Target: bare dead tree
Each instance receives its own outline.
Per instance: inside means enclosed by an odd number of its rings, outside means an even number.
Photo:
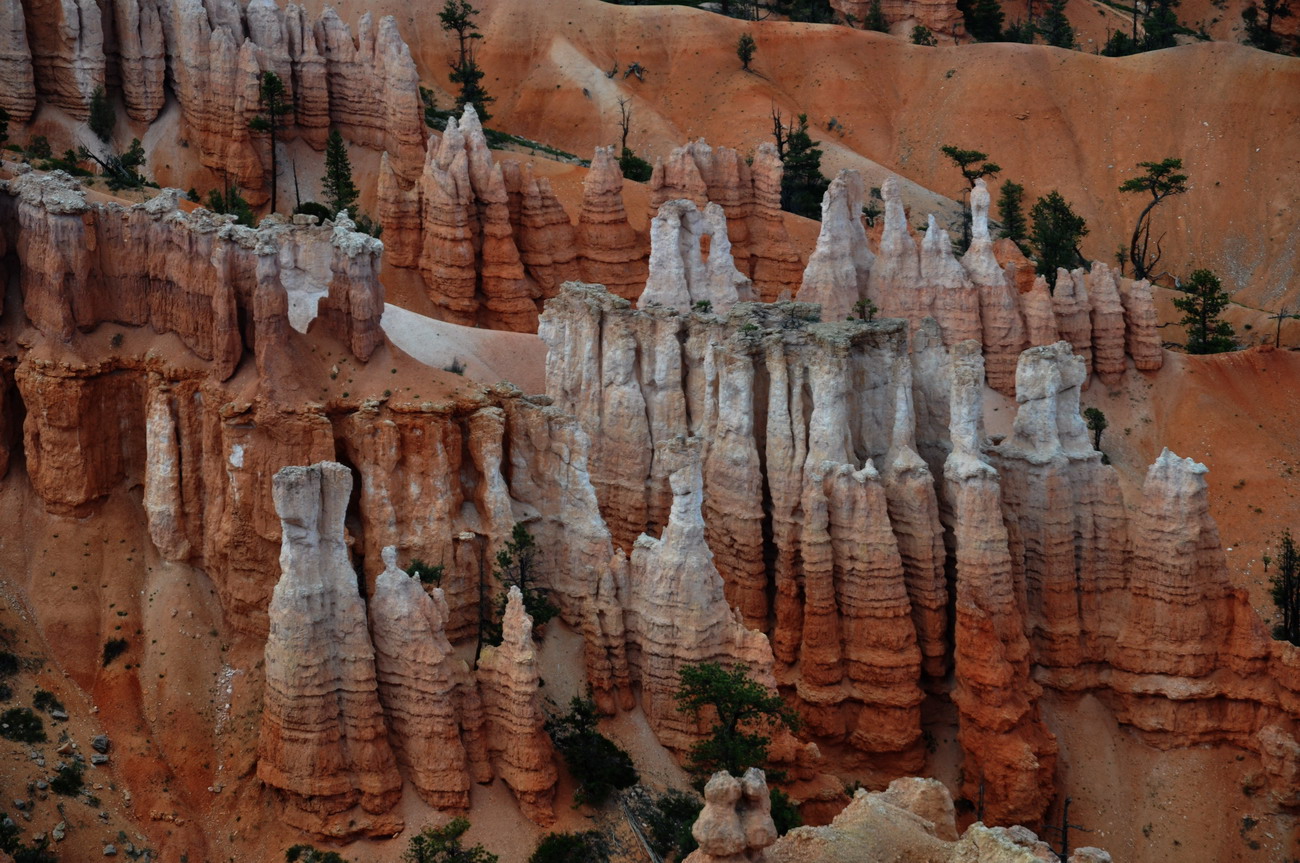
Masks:
[[[621,145],[620,150],[620,154],[627,150],[627,141],[630,129],[631,115],[632,117],[631,100],[629,97],[618,97],[618,102],[620,113]]]

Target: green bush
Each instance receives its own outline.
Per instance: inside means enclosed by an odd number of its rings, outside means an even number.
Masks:
[[[624,147],[619,160],[620,170],[626,179],[644,183],[649,181],[653,173],[653,166],[646,160],[636,155],[632,149]]]
[[[300,203],[293,211],[295,215],[309,215],[317,217],[320,224],[324,224],[328,220],[333,220],[335,213],[332,213],[328,207],[318,202],[312,201]]]
[[[11,652],[7,651],[0,651],[0,680],[18,673],[20,668],[20,664],[17,656]]]
[[[630,756],[598,731],[596,709],[593,701],[575,696],[571,701],[569,712],[548,721],[547,730],[561,754],[570,773],[579,783],[575,796],[576,805],[602,806],[614,791],[634,786],[640,779]]]
[[[117,638],[108,641],[104,644],[102,654],[102,666],[106,667],[113,661],[124,653],[128,647],[128,643],[125,639]]]
[[[348,861],[335,851],[321,851],[309,845],[301,844],[288,848],[285,853],[285,863],[348,863]]]
[[[604,836],[595,830],[581,833],[550,833],[543,837],[530,857],[527,863],[608,863],[609,859],[608,847]]]
[[[48,742],[41,718],[28,708],[11,708],[0,715],[0,736],[17,742],[36,743]]]
[[[777,788],[771,788],[769,793],[771,804],[771,813],[778,835],[784,835],[792,829],[802,825],[802,818],[792,799],[783,791]]]
[[[74,761],[62,764],[58,769],[55,776],[50,782],[50,788],[56,793],[66,796],[74,796],[81,792],[83,785],[83,772],[84,768],[81,762]]]
[[[436,586],[440,586],[445,573],[445,567],[441,565],[430,565],[417,558],[412,560],[410,564],[405,570],[407,574],[417,578],[424,584],[432,584]],[[463,367],[460,373],[463,374]]]
[[[51,692],[38,688],[35,692],[33,698],[33,708],[47,713],[55,710],[62,711],[66,711],[64,706]]]
[[[487,851],[480,844],[465,849],[461,843],[461,838],[470,827],[470,822],[465,817],[456,817],[442,827],[428,827],[411,838],[407,849],[400,858],[403,863],[498,863],[498,856]]]
[[[673,789],[660,796],[652,809],[645,813],[650,835],[650,844],[660,856],[666,858],[671,854],[678,860],[682,860],[699,846],[690,831],[703,807],[703,800],[696,795]]]

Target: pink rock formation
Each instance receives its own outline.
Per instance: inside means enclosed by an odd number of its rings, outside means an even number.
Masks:
[[[503,620],[503,641],[499,646],[484,646],[477,671],[487,723],[487,745],[498,773],[515,795],[525,816],[544,827],[555,822],[553,806],[558,778],[551,741],[544,729],[545,716],[542,711],[536,652],[532,640],[532,620],[524,610],[522,595],[517,587],[511,587]]]
[[[455,118],[450,118],[438,147],[430,144],[421,181],[423,238],[420,259],[420,267],[429,296],[451,322],[471,325],[476,321],[478,308],[475,239],[478,218],[471,214],[473,196],[464,141]]]
[[[1087,374],[1091,375],[1093,367],[1091,309],[1086,282],[1086,272],[1081,268],[1071,272],[1058,268],[1056,284],[1052,296],[1052,302],[1061,338],[1071,343],[1075,352],[1084,358]]]
[[[1060,340],[1051,295],[1045,278],[1040,276],[1035,279],[1031,290],[1020,295],[1020,300],[1026,327],[1027,340],[1030,347],[1034,347],[1053,344]]]
[[[147,0],[116,0],[110,4],[112,12],[113,49],[120,79],[122,96],[129,116],[134,120],[148,122],[155,118],[165,103],[165,84],[167,60],[163,16],[159,6]]]
[[[28,122],[36,106],[36,91],[34,82],[32,57],[28,43],[22,3],[6,3],[0,9],[0,108],[8,112],[11,122],[22,125]]]
[[[763,850],[777,840],[777,831],[770,813],[771,805],[770,796],[764,772],[752,767],[739,779],[725,772],[715,773],[704,788],[704,806],[692,827],[692,834],[699,847],[686,858],[685,863],[752,863],[763,860]]]
[[[492,165],[486,189],[478,193],[482,230],[479,272],[481,290],[485,297],[483,317],[488,327],[525,332],[536,329],[537,308],[524,275],[524,266],[511,229],[506,188],[500,165]]]
[[[753,200],[749,222],[751,276],[756,294],[765,302],[775,301],[783,292],[793,293],[802,280],[803,261],[791,242],[786,229],[781,203],[781,188],[784,166],[772,142],[762,142],[755,151],[750,173],[753,189]]]
[[[989,193],[983,180],[978,178],[970,194],[970,204],[972,219],[972,237],[970,246],[961,261],[968,275],[979,291],[985,362],[989,386],[1006,395],[1013,395],[1016,364],[1020,353],[1026,347],[1026,336],[1015,287],[1007,282],[1005,274],[997,261],[988,228]]]
[[[705,540],[705,528],[702,513],[702,479],[698,439],[680,439],[659,444],[659,453],[669,465],[673,508],[659,540],[643,534],[635,543],[627,578],[626,620],[630,662],[640,681],[642,709],[661,743],[677,752],[686,752],[703,731],[686,715],[677,711],[676,693],[680,669],[689,664],[714,661],[727,666],[740,663],[747,666],[756,680],[774,688],[771,647],[763,633],[746,629],[725,601],[722,579],[713,564],[713,556]]]
[[[957,593],[954,639],[955,686],[952,697],[959,711],[959,740],[964,754],[963,791],[976,796],[984,786],[986,817],[996,822],[1039,821],[1050,800],[1057,742],[1041,721],[1037,700],[1042,688],[1030,677],[1030,650],[1014,585],[1009,540],[1003,520],[999,476],[982,457],[982,361],[977,342],[964,342],[955,347],[952,386],[952,452],[945,463],[944,480],[954,514]]]
[[[891,25],[901,21],[913,21],[924,25],[937,34],[963,35],[964,31],[964,18],[956,6],[943,0],[885,0],[881,4],[881,9],[886,19]],[[871,3],[864,0],[833,0],[831,7],[847,20],[849,15],[858,22],[865,22],[871,10]]]
[[[1136,282],[1120,280],[1120,296],[1124,312],[1126,351],[1132,358],[1137,369],[1145,371],[1159,370],[1163,363],[1163,346],[1158,330],[1158,318],[1152,297],[1150,284],[1145,280]]]
[[[861,213],[865,191],[861,177],[856,171],[845,169],[836,176],[823,197],[821,227],[816,247],[810,256],[798,294],[799,301],[821,304],[823,320],[836,321],[857,315],[856,303],[866,298],[868,278],[874,257],[868,247]]]
[[[623,178],[612,147],[597,147],[588,173],[584,181],[584,191],[577,232],[579,270],[582,281],[604,285],[611,292],[626,299],[635,300],[645,285],[648,272],[646,261],[648,247],[645,239],[630,226],[624,206],[622,192]]]
[[[530,276],[537,285],[537,296],[543,299],[555,296],[563,282],[579,278],[576,234],[567,214],[553,192],[548,178],[534,176],[531,163],[524,163],[521,170],[508,172],[506,181],[512,193],[520,195],[520,211],[514,228],[521,256]],[[535,316],[528,331],[536,330]],[[466,105],[466,112],[472,111],[472,106]]]
[[[872,267],[868,284],[868,297],[885,317],[902,317],[909,320],[908,313],[929,305],[925,301],[914,296],[914,292],[921,289],[920,264],[916,244],[907,229],[906,215],[895,178],[889,177],[882,184],[881,191],[885,206],[884,226],[877,257]]]
[[[284,795],[286,821],[312,833],[343,838],[358,835],[391,835],[402,830],[401,816],[389,813],[400,797],[401,782],[389,744],[377,689],[374,653],[366,627],[365,611],[345,546],[343,521],[352,482],[349,469],[329,462],[307,467],[287,467],[277,472],[272,493],[283,525],[282,573],[269,607],[271,625],[265,653],[266,682],[258,756],[257,778]]]
[[[90,98],[95,88],[105,83],[104,25],[100,6],[93,0],[67,0],[63,3],[52,0],[30,0],[26,5],[26,32],[36,90],[41,98],[67,111],[79,119],[87,118]]]
[[[1086,280],[1091,312],[1092,347],[1094,370],[1104,383],[1110,386],[1116,385],[1122,377],[1127,365],[1125,351],[1126,330],[1123,309],[1118,290],[1118,276],[1103,262],[1094,262]]]
[[[702,214],[690,200],[669,200],[661,206],[651,225],[651,247],[648,279],[636,306],[641,309],[654,305],[685,311],[702,302],[708,303],[712,311],[724,313],[737,303],[751,299],[752,287],[750,280],[738,271],[732,258],[723,210],[716,204],[708,203]],[[710,238],[708,257],[705,262],[701,242],[705,236]]]
[[[465,693],[474,690],[474,682],[465,663],[454,655],[444,629],[449,612],[441,587],[427,594],[417,580],[396,567],[396,550],[390,546],[383,551],[385,569],[376,579],[374,592],[368,605],[379,693],[397,762],[425,801],[437,809],[467,811],[470,803],[471,756],[462,737],[462,727],[471,727],[481,716],[462,719],[457,708]],[[484,759],[476,772],[490,774],[490,768]]]
[[[953,254],[949,234],[937,225],[932,214],[922,246],[920,261],[920,277],[922,284],[909,315],[915,326],[927,311],[924,303],[931,302],[930,308],[941,329],[944,344],[950,346],[971,338],[983,340],[980,291],[971,281]]]

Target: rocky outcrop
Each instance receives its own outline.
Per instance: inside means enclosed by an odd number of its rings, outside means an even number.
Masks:
[[[821,227],[816,247],[809,258],[798,294],[799,301],[822,305],[822,319],[835,321],[858,315],[857,302],[866,299],[867,283],[874,256],[869,249],[861,214],[865,191],[861,177],[856,171],[845,169],[838,174],[823,197]]]
[[[106,61],[104,46],[105,29],[101,8],[94,0],[67,0],[61,3],[50,0],[33,0],[22,5],[26,10],[26,33],[36,91],[40,98],[67,111],[78,119],[85,119],[89,112],[89,102],[94,89],[104,85]],[[15,24],[10,24],[10,32],[17,28]]]
[[[951,436],[953,449],[943,469],[947,495],[953,509],[956,568],[956,607],[954,629],[954,660],[955,684],[952,697],[959,711],[958,739],[964,752],[963,794],[974,800],[983,786],[986,816],[997,823],[1040,820],[1051,797],[1057,742],[1041,721],[1037,700],[1042,688],[1030,676],[1031,657],[1013,576],[1010,542],[1002,516],[999,474],[983,459],[982,394],[982,362],[976,342],[965,342],[955,347],[953,363]]]
[[[939,228],[933,216],[930,216],[928,228],[922,246],[920,261],[920,277],[924,286],[924,299],[931,299],[933,315],[940,327],[944,344],[950,346],[969,339],[983,340],[981,293],[952,252],[951,241],[946,231]]]
[[[1119,382],[1126,368],[1126,328],[1123,309],[1118,290],[1118,276],[1103,262],[1094,262],[1087,278],[1087,293],[1090,300],[1093,362],[1095,371],[1104,384],[1113,386]]]
[[[1004,271],[997,261],[988,227],[989,194],[983,179],[977,179],[970,193],[970,205],[972,222],[970,246],[962,260],[965,270],[979,292],[985,362],[989,386],[1006,395],[1013,395],[1016,364],[1020,353],[1026,346],[1024,326],[1018,303],[1018,291],[1007,281]]]
[[[699,848],[687,857],[685,863],[738,863],[763,860],[763,850],[777,840],[777,831],[770,812],[771,802],[765,774],[757,768],[751,768],[739,779],[726,772],[715,773],[704,788],[704,806],[692,827],[692,834]]]
[[[106,46],[116,65],[120,79],[122,96],[128,115],[134,120],[148,122],[158,115],[165,101],[165,83],[167,67],[167,52],[163,6],[147,0],[116,0],[110,4],[112,11],[112,38]]]
[[[34,82],[32,57],[28,42],[22,4],[15,2],[0,7],[0,108],[8,112],[12,124],[23,124],[28,122],[36,106],[36,91]]]
[[[921,282],[920,265],[916,243],[908,231],[905,212],[896,180],[890,176],[882,183],[881,193],[885,206],[884,224],[877,257],[872,267],[868,284],[868,297],[885,317],[900,317],[910,320],[919,314],[923,318],[929,311]],[[922,291],[922,297],[915,296],[917,291]]]
[[[722,579],[713,564],[713,556],[706,541],[702,510],[703,483],[700,462],[700,442],[692,439],[676,439],[659,444],[657,456],[666,462],[672,493],[672,508],[660,539],[643,534],[635,543],[627,576],[626,616],[630,662],[640,680],[642,709],[661,743],[682,753],[698,740],[701,732],[695,721],[677,709],[676,691],[683,666],[713,661],[728,667],[737,663],[747,666],[757,681],[773,687],[771,648],[764,634],[746,629],[725,600]]]
[[[502,622],[503,639],[500,645],[483,647],[477,671],[487,723],[487,746],[498,773],[515,795],[525,816],[541,826],[548,826],[555,821],[553,806],[558,778],[551,741],[544,728],[545,717],[542,711],[536,652],[532,640],[532,620],[524,610],[522,595],[517,587],[511,587]]]
[[[1058,268],[1052,302],[1061,338],[1071,343],[1075,352],[1083,357],[1088,374],[1091,375],[1093,366],[1092,333],[1090,302],[1087,287],[1087,272],[1081,268],[1071,272]]]
[[[477,702],[477,693],[468,666],[454,655],[445,631],[449,610],[441,587],[426,593],[419,581],[396,567],[396,550],[390,546],[383,551],[385,569],[376,579],[374,593],[368,605],[379,694],[397,763],[427,803],[441,810],[468,811],[471,774],[491,776],[481,741],[482,711],[463,717],[457,707],[467,699]],[[475,755],[480,763],[471,765]]]
[[[936,34],[950,34],[955,37],[965,33],[964,19],[956,6],[943,0],[882,0],[881,9],[887,22],[892,25],[901,21],[912,21],[926,26]],[[864,0],[833,0],[831,7],[847,20],[866,21],[871,11],[871,3]]]
[[[908,761],[919,738],[920,662],[915,620],[923,621],[929,670],[941,675],[945,621],[937,511],[932,476],[916,452],[905,328],[897,322],[815,322],[818,309],[806,304],[738,304],[724,317],[654,305],[640,312],[596,286],[567,285],[542,318],[542,337],[549,342],[548,388],[558,407],[574,413],[595,445],[590,463],[592,483],[618,545],[670,519],[662,502],[680,435],[698,436],[702,459],[704,541],[727,598],[748,627],[771,634],[779,681],[797,691],[807,719],[823,734],[848,739],[868,751]],[[633,575],[644,544],[644,537],[633,554]],[[595,357],[586,348],[596,342],[603,348]]]
[[[1025,322],[1027,342],[1030,347],[1035,347],[1053,344],[1060,339],[1051,295],[1045,278],[1040,276],[1033,281],[1031,290],[1020,295],[1020,300]]]
[[[282,573],[269,606],[270,627],[265,656],[265,686],[257,771],[259,780],[283,794],[286,821],[312,833],[342,838],[357,835],[391,835],[403,829],[401,817],[389,813],[400,797],[401,781],[388,740],[377,685],[374,652],[366,625],[366,614],[344,542],[344,516],[352,483],[350,472],[341,465],[327,462],[308,467],[287,467],[276,473],[273,494],[283,528]]]
[[[751,281],[737,270],[731,255],[724,212],[716,203],[707,204],[702,214],[693,202],[686,200],[670,200],[661,205],[651,224],[651,247],[647,282],[637,302],[637,307],[643,309],[653,305],[685,311],[700,303],[723,314],[737,303],[751,299]],[[703,254],[702,241],[705,236],[709,238],[707,262]]]
[[[506,162],[503,166],[506,184],[512,203],[511,218],[521,257],[529,275],[537,286],[536,296],[542,300],[554,296],[562,283],[579,278],[576,234],[568,216],[552,190],[549,178],[535,176],[531,163]],[[536,330],[536,323],[532,320],[528,331]],[[484,141],[484,158],[490,158]],[[467,113],[473,108],[466,105]]]
[[[789,238],[781,206],[781,189],[784,167],[774,144],[764,141],[755,150],[750,174],[753,185],[753,201],[749,223],[751,276],[757,296],[766,303],[776,300],[786,291],[792,292],[802,281],[803,260]]]
[[[577,227],[578,261],[582,281],[604,285],[611,292],[626,299],[635,300],[645,285],[648,273],[646,240],[633,229],[628,221],[622,195],[623,177],[612,147],[597,147],[588,173],[583,182],[584,194]]]
[[[1035,863],[1058,859],[1051,847],[1024,826],[988,827],[976,821],[959,838],[955,827],[953,801],[946,788],[933,780],[907,778],[894,780],[884,792],[857,791],[851,802],[828,827],[802,827],[794,829],[767,848],[764,859],[769,863],[855,863],[867,860],[924,860],[939,863]],[[1068,863],[1110,863],[1110,855],[1094,846],[1075,849]]]
[[[1158,317],[1156,312],[1149,282],[1142,280],[1136,282],[1121,280],[1119,292],[1124,314],[1126,351],[1132,358],[1137,369],[1145,371],[1159,370],[1163,362],[1162,342],[1158,330]]]
[[[130,206],[87,203],[80,184],[58,171],[48,175],[24,174],[0,187],[0,214],[8,207],[16,208],[25,312],[36,328],[64,342],[107,321],[175,333],[196,356],[211,363],[212,373],[222,380],[233,374],[246,345],[253,347],[263,372],[271,375],[283,352],[276,346],[290,326],[302,333],[316,317],[361,360],[367,359],[379,343],[384,291],[376,276],[381,245],[341,218],[337,224],[315,227],[273,221],[256,230],[235,225],[231,218],[200,210],[188,215],[179,211],[177,190],[167,190],[147,203]]]

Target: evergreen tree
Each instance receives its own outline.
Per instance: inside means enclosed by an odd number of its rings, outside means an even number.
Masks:
[[[1002,40],[1010,43],[1033,44],[1037,30],[1032,21],[1023,22],[1016,20],[1009,25],[1003,35]]]
[[[1177,286],[1186,296],[1174,299],[1173,305],[1185,315],[1180,321],[1187,334],[1186,351],[1193,354],[1205,354],[1227,352],[1236,349],[1235,334],[1231,325],[1219,317],[1229,304],[1230,298],[1216,275],[1208,269],[1198,269],[1192,273],[1186,284]]]
[[[1271,580],[1271,596],[1281,616],[1273,632],[1274,638],[1287,641],[1300,647],[1300,551],[1289,530],[1284,530],[1280,538],[1277,561],[1277,571]]]
[[[1053,0],[1049,3],[1047,11],[1037,25],[1038,32],[1043,36],[1046,44],[1060,48],[1072,49],[1076,47],[1075,32],[1065,14],[1065,8],[1067,0]]]
[[[470,822],[464,816],[458,816],[442,827],[428,827],[410,839],[407,850],[401,856],[402,863],[498,863],[499,857],[485,850],[481,844],[466,848],[462,844],[462,837],[470,828]]]
[[[937,45],[937,40],[932,31],[924,25],[919,24],[913,27],[911,37],[911,41],[913,45],[933,47]]]
[[[1088,232],[1085,220],[1074,213],[1069,204],[1058,191],[1054,190],[1046,196],[1039,198],[1031,210],[1032,229],[1031,238],[1038,257],[1037,272],[1045,277],[1050,288],[1054,292],[1058,268],[1071,269],[1084,259],[1078,249],[1078,243]]]
[[[943,145],[941,150],[958,168],[967,183],[967,188],[963,190],[963,230],[962,249],[968,247],[970,242],[971,215],[969,204],[969,192],[974,188],[976,179],[987,176],[992,177],[1001,171],[999,164],[986,161],[989,155],[981,151],[963,149],[950,145]]]
[[[1246,43],[1262,50],[1278,53],[1283,53],[1283,40],[1274,30],[1275,21],[1291,17],[1290,0],[1262,0],[1261,4],[1252,2],[1242,11],[1241,16],[1247,32]]]
[[[345,143],[337,129],[332,129],[329,135],[325,152],[325,173],[321,181],[322,193],[331,218],[342,210],[354,211],[355,204],[359,196],[359,191],[353,182],[350,161]]]
[[[10,117],[6,109],[0,108],[0,149],[4,148],[8,140],[8,126]]]
[[[219,190],[210,190],[206,203],[207,208],[217,213],[234,215],[238,224],[254,227],[254,215],[250,206],[240,193],[237,186],[227,183],[224,194]]]
[[[1000,41],[1002,37],[1002,26],[1006,17],[998,0],[963,0],[957,5],[963,13],[966,29],[975,40],[982,42]]]
[[[997,204],[998,216],[1002,226],[999,236],[1018,241],[1022,240],[1028,235],[1028,225],[1023,210],[1024,186],[1008,180],[1001,187]]]
[[[1141,162],[1137,165],[1145,171],[1142,175],[1131,178],[1118,187],[1121,192],[1149,193],[1152,197],[1140,214],[1131,238],[1129,257],[1133,267],[1134,279],[1149,279],[1161,256],[1160,242],[1157,238],[1155,251],[1151,252],[1151,215],[1155,207],[1167,197],[1186,192],[1188,176],[1179,172],[1182,168],[1181,159],[1169,157],[1159,162]]]
[[[717,663],[709,662],[681,667],[676,695],[677,710],[699,720],[706,708],[712,708],[714,720],[707,737],[693,746],[688,757],[688,770],[698,779],[706,779],[718,770],[724,770],[739,777],[750,767],[762,767],[767,763],[770,738],[762,732],[782,727],[797,731],[800,724],[799,716],[786,705],[780,695],[752,679],[744,666],[738,664],[728,669]]]
[[[272,212],[276,212],[278,201],[278,167],[277,144],[278,131],[287,123],[285,116],[294,110],[288,99],[286,89],[281,79],[273,72],[267,71],[262,73],[259,85],[259,105],[263,113],[256,116],[250,121],[249,127],[254,131],[268,133],[270,140],[271,168],[271,196],[270,207]]]
[[[1180,26],[1174,8],[1179,5],[1179,0],[1155,0],[1144,24],[1145,34],[1141,42],[1142,50],[1149,51],[1175,47],[1177,43],[1175,38]]]
[[[756,44],[753,37],[750,33],[746,32],[739,37],[737,45],[737,56],[741,60],[743,70],[748,71],[751,63],[756,51]]]
[[[866,17],[864,23],[864,29],[878,32],[889,33],[889,24],[883,12],[881,0],[872,0]]]
[[[819,142],[813,141],[808,133],[807,114],[798,114],[798,128],[792,123],[783,127],[779,113],[774,118],[775,122],[774,132],[778,151],[784,161],[784,170],[782,182],[782,209],[810,218],[819,220],[821,200],[829,185],[829,181],[821,172],[821,158],[824,152],[815,146]]]
[[[116,121],[116,114],[103,86],[96,86],[92,94],[89,106],[89,112],[88,125],[92,132],[102,141],[106,143],[110,140]]]
[[[484,37],[476,29],[475,18],[479,11],[466,0],[446,0],[446,4],[438,15],[443,31],[456,34],[458,47],[456,60],[451,63],[450,82],[459,86],[455,110],[461,111],[466,104],[472,104],[481,121],[486,122],[491,116],[486,107],[496,99],[489,95],[481,82],[485,74],[477,64],[473,44]]]

